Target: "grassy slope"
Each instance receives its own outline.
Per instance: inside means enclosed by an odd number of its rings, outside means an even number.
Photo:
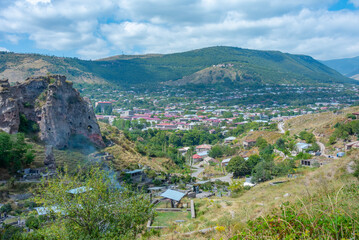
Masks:
[[[105,123],[99,122],[102,134],[115,143],[116,144],[103,150],[112,154],[115,158],[112,162],[113,168],[120,170],[126,168],[130,168],[134,169],[138,168],[138,164],[145,165],[151,167],[153,170],[160,171],[176,170],[178,166],[174,164],[172,160],[164,158],[154,158],[150,159],[138,153],[135,148],[135,144],[127,139],[120,130]]]

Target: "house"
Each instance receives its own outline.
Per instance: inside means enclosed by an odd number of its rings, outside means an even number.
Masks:
[[[223,166],[221,167],[226,166],[227,166],[231,159],[232,158],[230,158],[222,160],[221,165]]]
[[[218,161],[211,157],[208,156],[204,158],[203,161],[205,164],[210,164],[212,162],[218,162]]]
[[[196,154],[195,153],[192,157],[193,161],[193,163],[197,163],[203,160],[203,159],[200,155]]]
[[[245,140],[243,143],[243,147],[248,149],[254,146],[255,146],[256,142],[256,140]]]
[[[311,144],[303,143],[297,143],[296,146],[297,152],[302,152],[307,149],[311,146]]]
[[[354,141],[356,142],[351,142],[345,145],[345,150],[349,150],[353,148],[359,148],[359,141]]]
[[[204,151],[196,153],[203,158],[207,157],[208,155],[208,151]]]
[[[104,113],[106,109],[111,109],[112,111],[112,102],[106,101],[99,101],[101,102],[96,102],[95,104],[95,108],[97,108],[97,107],[101,109],[99,110],[103,113]]]
[[[331,161],[328,159],[318,159],[312,158],[314,159],[309,159],[301,160],[301,165],[304,166],[315,167],[319,167],[327,164]]]
[[[225,138],[224,141],[225,143],[229,143],[233,142],[236,138],[232,136]]]
[[[351,113],[357,118],[355,119],[359,119],[359,112],[354,112],[356,113]]]
[[[177,125],[176,124],[168,123],[159,123],[161,124],[157,124],[156,127],[157,129],[162,130],[173,130],[177,129]]]
[[[204,145],[200,145],[196,147],[196,151],[199,152],[207,151],[211,150],[212,146],[211,145],[203,144]]]
[[[186,153],[187,153],[190,148],[191,147],[184,147],[179,149],[178,148],[179,154],[180,152],[183,157]]]

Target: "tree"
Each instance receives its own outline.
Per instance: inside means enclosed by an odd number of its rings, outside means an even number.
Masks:
[[[251,155],[246,162],[247,166],[250,171],[251,172],[254,168],[261,160],[260,156],[258,155]]]
[[[70,176],[66,168],[63,174],[59,172],[58,177],[42,182],[39,187],[35,200],[51,213],[57,220],[48,224],[51,225],[37,230],[36,234],[40,234],[44,239],[128,239],[133,239],[146,228],[146,224],[149,219],[153,217],[153,207],[150,202],[148,195],[131,191],[128,187],[120,187],[109,173],[97,167],[92,167],[87,171],[79,169],[76,175]],[[76,193],[69,193],[70,189],[77,189]]]
[[[4,132],[0,132],[0,167],[7,168],[9,172],[13,173],[30,164],[34,159],[34,154],[31,145],[25,143],[25,135],[22,133],[18,133],[14,135],[11,135]]]
[[[233,157],[229,162],[227,166],[227,171],[229,172],[233,172],[234,177],[237,177],[244,176],[250,172],[246,163],[246,162],[243,157],[237,156],[235,157]]]
[[[273,161],[263,161],[259,163],[258,163],[253,170],[252,177],[253,175],[253,180],[256,182],[262,182],[270,180],[276,175],[276,167]]]
[[[215,158],[223,156],[223,150],[221,146],[217,145],[213,146],[209,152],[209,156],[213,158]]]

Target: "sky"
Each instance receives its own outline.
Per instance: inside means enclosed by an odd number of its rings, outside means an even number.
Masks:
[[[196,0],[0,0],[0,51],[7,51],[23,53],[38,53],[50,55],[73,57],[84,59],[98,59],[108,56],[124,54],[170,53],[187,51],[212,46],[228,46],[264,50],[277,50],[294,54],[305,54],[320,60],[336,59],[359,56],[359,0]]]

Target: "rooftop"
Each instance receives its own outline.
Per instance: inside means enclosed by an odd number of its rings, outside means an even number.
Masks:
[[[178,191],[177,191],[169,189],[167,190],[159,196],[166,198],[177,201],[180,201],[185,195],[186,194]]]

